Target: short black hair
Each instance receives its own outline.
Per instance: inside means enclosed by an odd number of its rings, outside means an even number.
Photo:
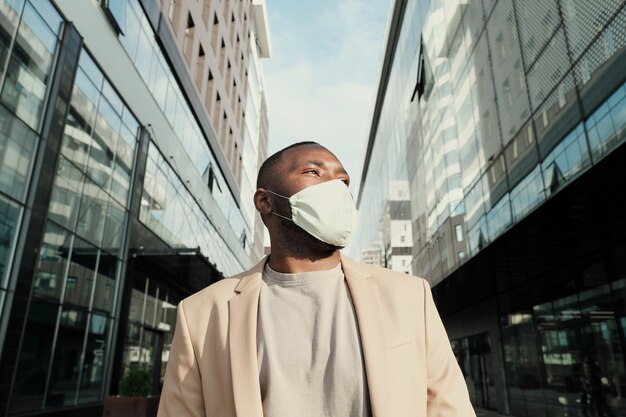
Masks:
[[[288,146],[278,151],[266,159],[261,165],[258,173],[256,187],[259,188],[267,188],[270,183],[272,178],[277,174],[276,170],[277,170],[283,152],[293,148],[308,145],[323,146],[318,143],[313,141],[301,141]]]

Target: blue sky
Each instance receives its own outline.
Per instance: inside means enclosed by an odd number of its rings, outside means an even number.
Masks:
[[[389,0],[319,0],[314,2],[291,0],[267,0],[272,51],[272,57],[263,62],[270,125],[269,148],[270,154],[294,142],[305,140],[314,140],[327,147],[337,155],[352,177],[351,191],[356,196],[359,183],[378,81],[384,33],[388,10]]]

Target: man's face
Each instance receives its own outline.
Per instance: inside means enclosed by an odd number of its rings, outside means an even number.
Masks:
[[[336,179],[343,181],[348,186],[350,182],[350,177],[338,159],[329,151],[323,147],[315,145],[303,145],[286,151],[282,154],[279,169],[279,173],[278,177],[274,179],[274,184],[277,189],[272,190],[288,197],[308,187],[324,182]]]
[[[350,178],[343,166],[333,154],[323,147],[316,145],[302,145],[283,152],[276,174],[269,189],[274,192],[288,197],[308,187],[328,181],[338,179],[342,181],[348,186],[350,182]],[[280,229],[287,231],[283,238],[289,239],[293,248],[299,247],[320,252],[330,252],[341,248],[321,241],[309,234],[291,221],[277,216],[270,216],[266,224],[270,231]],[[292,218],[290,203],[285,199],[266,193],[272,204],[264,214],[275,213],[288,218]]]

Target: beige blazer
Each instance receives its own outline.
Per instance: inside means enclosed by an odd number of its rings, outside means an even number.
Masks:
[[[467,388],[432,298],[430,288],[425,280],[378,267],[359,263],[342,255],[341,263],[357,315],[373,417],[475,417],[469,398]],[[185,299],[179,304],[176,328],[167,366],[157,417],[263,417],[256,344],[257,312],[263,270],[267,257],[250,270],[231,278],[224,279]]]

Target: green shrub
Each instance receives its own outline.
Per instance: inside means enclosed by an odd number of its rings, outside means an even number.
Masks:
[[[119,392],[121,396],[128,397],[146,397],[150,395],[152,391],[152,375],[149,369],[145,367],[133,367],[128,372],[120,381]]]

